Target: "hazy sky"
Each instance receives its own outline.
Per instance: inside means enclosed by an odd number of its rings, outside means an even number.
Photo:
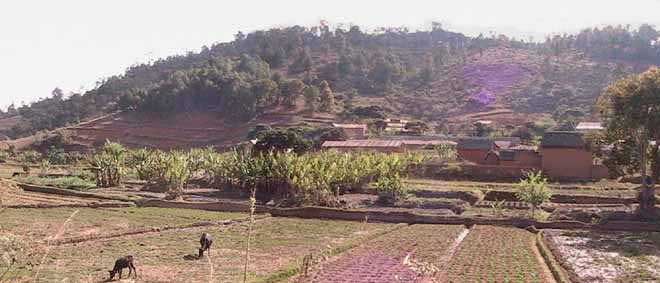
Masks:
[[[338,0],[326,1],[304,0],[242,0],[238,1],[206,0],[171,1],[167,0],[119,0],[105,1],[83,0],[7,0],[0,3],[0,108],[13,103],[30,102],[49,95],[52,88],[59,87],[68,92],[92,88],[98,79],[120,73],[130,65],[156,58],[198,50],[202,45],[231,40],[236,32],[297,24],[308,26],[325,19],[332,23],[353,23],[368,29],[383,26],[409,26],[411,30],[428,28],[431,21],[440,21],[449,29],[470,34],[495,30],[500,33],[526,38],[531,35],[539,39],[550,33],[576,31],[585,27],[608,24],[631,24],[650,23],[660,27],[660,0],[637,0],[631,1],[611,0],[508,0],[396,1]]]

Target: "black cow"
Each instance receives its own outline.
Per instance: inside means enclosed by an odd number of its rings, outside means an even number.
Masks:
[[[137,277],[137,273],[136,269],[134,265],[134,257],[131,255],[127,255],[129,256],[122,257],[116,260],[113,270],[109,271],[110,276],[110,280],[113,280],[115,275],[118,273],[119,275],[119,279],[122,279],[122,273],[123,269],[128,268],[129,270],[129,278],[133,273],[135,277]]]
[[[200,246],[199,253],[198,257],[200,258],[203,257],[205,251],[208,251],[210,256],[210,250],[211,246],[213,243],[213,238],[208,233],[204,233],[201,235],[200,242]]]

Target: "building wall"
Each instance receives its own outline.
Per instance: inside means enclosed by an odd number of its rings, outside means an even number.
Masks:
[[[518,165],[522,166],[533,167],[541,167],[542,163],[542,159],[540,154],[538,152],[532,151],[519,151],[517,152],[516,153],[516,158],[518,162]]]
[[[499,165],[500,163],[499,157],[494,153],[487,153],[486,155],[480,164],[491,165]]]
[[[460,157],[464,160],[479,164],[484,164],[486,155],[489,151],[489,150],[480,149],[476,150],[468,149],[458,149],[458,153]]]
[[[554,179],[564,179],[583,180],[592,179],[592,174],[593,160],[591,152],[582,149],[566,148],[542,148],[541,152],[542,158],[542,170],[549,176]]]

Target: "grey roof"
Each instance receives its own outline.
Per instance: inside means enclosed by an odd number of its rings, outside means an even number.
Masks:
[[[491,139],[483,138],[468,138],[464,139],[460,139],[458,142],[457,147],[458,149],[479,150],[483,149],[484,150],[489,150],[493,148],[494,147],[494,143]]]
[[[584,148],[586,144],[583,138],[583,134],[578,132],[560,132],[546,132],[543,137],[541,143],[541,148]]]
[[[515,151],[509,150],[501,150],[500,153],[499,158],[500,156],[500,160],[509,161],[514,161],[515,159]]]

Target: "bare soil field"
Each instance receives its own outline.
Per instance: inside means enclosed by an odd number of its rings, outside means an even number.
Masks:
[[[560,261],[580,280],[584,282],[660,282],[660,233],[603,232],[587,231],[571,231],[549,230],[544,232]]]

